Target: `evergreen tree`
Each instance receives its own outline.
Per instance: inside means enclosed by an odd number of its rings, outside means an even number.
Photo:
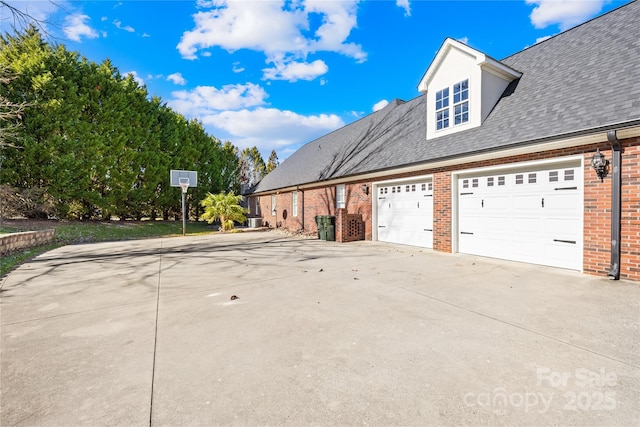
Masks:
[[[276,169],[279,164],[278,158],[275,150],[272,150],[272,151],[269,157],[266,167],[266,175],[275,169]]]

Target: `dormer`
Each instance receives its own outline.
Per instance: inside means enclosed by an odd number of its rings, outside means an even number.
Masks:
[[[431,139],[480,126],[492,110],[509,84],[514,80],[521,77],[521,73],[458,41],[447,38],[421,80],[418,87],[419,91],[426,94],[427,110],[426,124],[427,132],[426,138]]]

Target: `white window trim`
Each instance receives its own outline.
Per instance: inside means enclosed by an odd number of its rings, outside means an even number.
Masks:
[[[293,191],[292,194],[292,215],[293,217],[297,217],[298,215],[298,193],[297,191]]]
[[[255,213],[256,215],[260,215],[260,207],[259,203],[260,197],[256,197],[255,200]]]
[[[271,198],[271,214],[272,216],[276,216],[276,195],[272,195]]]
[[[340,209],[341,208],[346,208],[346,188],[344,184],[341,184],[336,186],[336,208]]]

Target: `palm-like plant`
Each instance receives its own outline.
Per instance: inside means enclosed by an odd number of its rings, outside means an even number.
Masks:
[[[218,194],[207,193],[207,196],[200,203],[205,210],[200,219],[212,223],[217,220],[220,220],[223,230],[230,230],[234,228],[234,222],[242,222],[246,221],[246,210],[240,206],[240,202],[244,199],[241,195],[236,195],[232,192],[226,193],[223,192]]]

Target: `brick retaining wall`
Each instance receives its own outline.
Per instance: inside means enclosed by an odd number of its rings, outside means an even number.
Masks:
[[[32,247],[47,244],[53,242],[55,230],[53,229],[49,229],[45,230],[34,231],[13,233],[0,236],[0,254],[5,255],[14,252],[18,250]]]

